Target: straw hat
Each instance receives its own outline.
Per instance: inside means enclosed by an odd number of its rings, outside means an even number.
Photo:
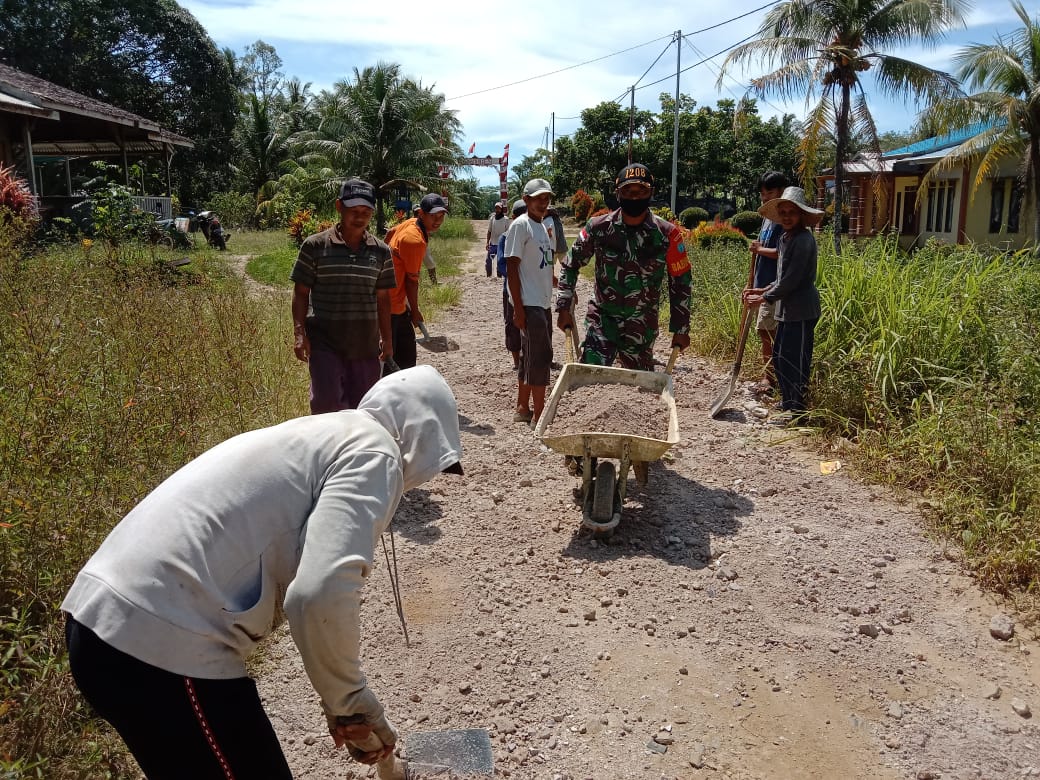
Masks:
[[[803,221],[809,227],[817,225],[824,215],[824,211],[810,206],[806,199],[804,189],[796,186],[790,186],[785,189],[780,197],[766,202],[757,210],[760,215],[776,223],[779,219],[778,206],[785,201],[796,206],[803,212]]]

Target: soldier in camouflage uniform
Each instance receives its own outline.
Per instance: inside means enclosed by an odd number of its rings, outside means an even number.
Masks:
[[[587,310],[586,333],[579,359],[584,364],[611,365],[616,358],[622,367],[640,370],[653,370],[653,346],[658,334],[658,312],[662,285],[667,276],[670,311],[669,329],[672,334],[672,346],[689,347],[691,272],[681,232],[677,226],[658,217],[649,210],[654,181],[646,166],[634,162],[622,169],[615,182],[620,208],[590,220],[562,262],[556,307],[559,329],[565,330],[573,326],[572,301],[580,268],[595,256],[595,290]]]

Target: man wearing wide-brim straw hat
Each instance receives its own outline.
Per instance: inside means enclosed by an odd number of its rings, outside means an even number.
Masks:
[[[744,290],[744,303],[750,307],[764,302],[776,303],[777,328],[773,349],[773,361],[782,398],[779,408],[785,413],[771,422],[786,424],[804,415],[806,411],[815,328],[821,314],[819,294],[815,286],[817,267],[817,244],[811,228],[819,224],[824,212],[809,205],[801,187],[787,187],[779,198],[768,201],[759,208],[758,213],[780,225],[784,232],[780,240],[777,281],[767,287]]]

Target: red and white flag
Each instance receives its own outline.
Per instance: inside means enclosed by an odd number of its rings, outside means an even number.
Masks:
[[[501,161],[501,166],[504,170],[508,167],[509,149],[509,144],[505,144],[504,151]]]
[[[470,147],[469,146],[468,154],[472,155],[474,152],[476,144],[472,143]]]

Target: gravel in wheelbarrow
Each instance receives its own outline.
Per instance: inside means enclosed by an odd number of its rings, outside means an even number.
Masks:
[[[576,434],[590,431],[615,434],[640,436],[663,440],[668,438],[669,409],[662,399],[660,393],[638,386],[614,384],[598,384],[574,387],[561,396],[554,416],[547,427],[547,434],[552,435]]]

